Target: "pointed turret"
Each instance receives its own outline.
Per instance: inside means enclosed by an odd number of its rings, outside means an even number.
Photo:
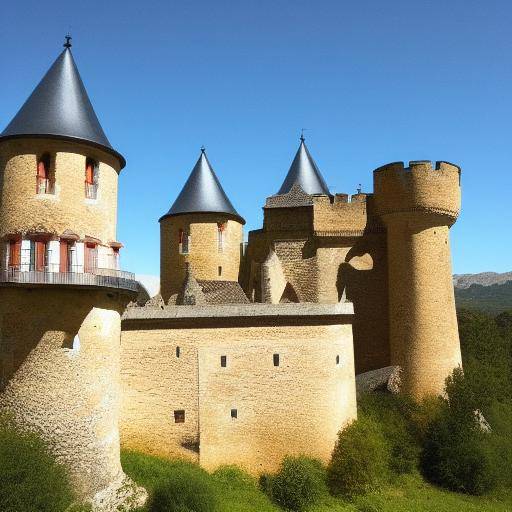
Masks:
[[[64,49],[18,112],[0,135],[0,140],[29,137],[37,137],[54,138],[82,142],[99,148],[113,155],[119,160],[121,168],[125,166],[125,160],[118,152],[113,149],[102,128],[89,98],[70,50],[71,45],[68,38]]]
[[[233,206],[222,187],[206,155],[205,149],[202,148],[199,158],[182,190],[166,215],[162,217],[192,213],[224,213],[233,216],[243,224],[245,224],[245,220],[239,215]]]
[[[161,296],[167,304],[170,298],[180,292],[184,280],[187,274],[187,263],[193,266],[195,277],[200,281],[224,281],[237,282],[239,273],[243,239],[243,225],[245,221],[237,212],[228,198],[208,160],[203,147],[200,156],[183,188],[167,214],[160,218],[161,240]]]
[[[330,195],[327,185],[311,155],[305,143],[305,138],[301,136],[300,141],[300,145],[289,170],[285,179],[277,195],[282,195],[289,192],[294,184],[298,184],[306,194],[312,195],[317,194]]]

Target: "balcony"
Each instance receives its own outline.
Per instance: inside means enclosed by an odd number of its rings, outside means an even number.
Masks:
[[[115,257],[105,260],[109,268],[97,267],[97,258],[91,258],[82,265],[67,265],[66,271],[62,271],[61,265],[48,263],[51,259],[51,251],[47,251],[42,258],[32,252],[24,256],[22,250],[21,263],[5,265],[5,263],[0,266],[0,283],[10,283],[22,285],[28,284],[37,285],[60,285],[73,286],[102,287],[138,292],[139,286],[133,273],[116,269],[119,260]]]

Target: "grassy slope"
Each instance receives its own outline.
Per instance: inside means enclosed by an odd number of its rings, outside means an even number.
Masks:
[[[383,490],[355,499],[353,503],[347,503],[339,499],[326,497],[325,502],[310,509],[309,512],[336,512],[340,511],[381,512],[506,512],[512,510],[512,496],[501,496],[499,501],[490,497],[484,498],[472,497],[444,491],[426,483],[419,475],[408,475],[401,478]],[[236,468],[227,467],[209,474],[194,464],[178,460],[168,460],[126,451],[122,456],[123,467],[126,473],[139,483],[145,486],[149,492],[160,482],[170,478],[177,472],[188,472],[192,478],[206,479],[212,484],[218,499],[218,512],[280,512],[279,508],[271,503],[265,495],[258,489],[256,481]]]

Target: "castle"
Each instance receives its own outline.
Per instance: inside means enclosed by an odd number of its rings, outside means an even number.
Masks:
[[[460,210],[460,168],[447,162],[391,163],[374,170],[374,193],[331,194],[303,139],[279,191],[265,200],[263,228],[250,232],[244,244],[243,220],[226,195],[204,149],[177,199],[159,220],[161,236],[161,288],[159,296],[143,300],[135,275],[120,270],[121,243],[116,238],[117,179],[126,162],[105,137],[76,67],[67,38],[65,48],[17,114],[0,135],[0,235],[2,242],[0,283],[0,408],[45,437],[58,457],[70,470],[76,490],[99,510],[108,510],[119,495],[132,504],[141,503],[145,494],[124,476],[119,459],[120,446],[162,455],[187,457],[210,470],[222,464],[237,464],[256,474],[276,469],[284,455],[304,453],[328,461],[338,431],[356,418],[356,375],[391,366],[400,369],[400,390],[419,399],[442,392],[445,379],[461,360],[451,274],[449,231]]]

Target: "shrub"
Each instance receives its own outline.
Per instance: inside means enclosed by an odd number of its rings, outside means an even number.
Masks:
[[[414,414],[418,409],[417,405],[408,397],[386,393],[372,393],[363,396],[358,405],[361,411],[367,416],[379,423],[383,434],[390,448],[390,469],[397,474],[409,473],[418,467],[420,449],[417,437],[417,429],[413,420]]]
[[[196,471],[188,471],[183,467],[181,472],[173,472],[172,478],[160,482],[154,489],[148,507],[150,512],[212,512],[215,510],[216,498],[214,490],[207,474],[203,474]]]
[[[389,476],[390,449],[377,421],[360,413],[358,420],[340,432],[328,468],[328,479],[331,490],[335,494],[349,496],[356,494],[361,494],[379,487]]]
[[[4,417],[0,417],[0,511],[5,512],[58,512],[66,510],[72,503],[74,498],[65,469],[55,461],[43,442],[38,436],[32,433],[22,432],[15,426],[13,422]]]
[[[476,420],[475,413],[479,408],[480,401],[471,382],[464,378],[462,371],[459,367],[447,380],[446,386],[447,400],[440,415],[430,426],[426,438],[421,461],[424,475],[433,482],[454,491],[477,495],[483,494],[496,487],[498,476],[490,442],[492,438],[489,433],[484,432]]]
[[[274,501],[283,508],[295,511],[302,511],[315,503],[328,494],[325,470],[320,461],[303,456],[297,457],[286,457],[283,461],[280,469],[278,473],[274,475],[262,477],[261,482],[263,488],[271,498]]]

